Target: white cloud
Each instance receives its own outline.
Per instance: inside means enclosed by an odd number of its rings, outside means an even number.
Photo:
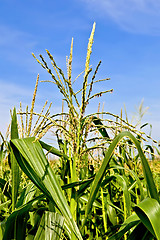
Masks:
[[[123,29],[130,32],[156,35],[160,35],[160,27],[159,23],[160,19],[160,1],[158,0],[81,0],[87,4],[85,4],[91,11],[95,13],[96,12],[99,16],[100,17],[108,17],[110,18]]]

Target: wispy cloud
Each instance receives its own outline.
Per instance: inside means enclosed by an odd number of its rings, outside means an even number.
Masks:
[[[12,28],[12,27],[6,25],[0,24],[0,36],[1,34],[0,43],[0,47],[7,47],[11,46],[16,48],[18,47],[22,49],[22,48],[34,46],[36,43],[33,39],[32,40],[33,36],[27,32]]]
[[[98,0],[100,1],[94,0],[81,0],[87,4],[85,4],[91,11],[95,13],[95,12],[100,16],[104,17],[108,17],[110,18],[123,29],[130,32],[135,33],[139,33],[155,35],[160,35],[160,24],[159,26],[160,18],[160,1],[158,0]]]
[[[19,107],[20,100],[21,101],[26,104],[27,101],[32,98],[32,92],[34,92],[30,89],[27,89],[18,85],[4,81],[5,80],[0,79],[0,87],[1,91],[0,98],[0,117],[1,115],[0,122],[0,131],[2,131],[4,135],[10,121],[10,114],[9,112],[14,106]]]
[[[10,102],[11,99],[14,100],[12,99],[17,100],[15,99],[22,97],[20,98],[24,97],[22,98],[30,97],[31,99],[33,92],[33,90],[28,88],[28,89],[25,88],[19,85],[11,83],[8,82],[8,83],[1,80],[0,81],[0,85],[1,91],[0,98],[0,102],[6,103]],[[13,102],[12,103],[13,105]]]
[[[30,69],[31,63],[32,58],[31,53],[36,46],[37,45],[37,41],[35,39],[33,35],[27,32],[16,29],[9,26],[0,24],[0,54],[0,61],[4,64],[6,63],[7,65],[11,63],[14,66],[18,66],[19,68],[23,66],[28,68],[28,70]]]

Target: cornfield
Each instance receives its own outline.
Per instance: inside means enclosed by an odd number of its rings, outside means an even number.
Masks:
[[[104,107],[99,106],[95,113],[85,114],[91,100],[112,92],[113,89],[106,90],[93,94],[93,85],[108,81],[109,78],[96,80],[101,60],[94,71],[90,64],[95,27],[94,23],[89,40],[84,71],[73,80],[72,75],[73,38],[71,42],[70,53],[66,60],[67,74],[58,66],[50,52],[46,50],[50,62],[50,66],[41,54],[39,59],[33,54],[34,58],[48,73],[51,80],[44,81],[54,85],[62,95],[62,112],[54,114],[51,113],[51,103],[47,109],[47,100],[40,113],[36,113],[34,109],[39,81],[39,74],[37,78],[31,106],[23,110],[21,102],[18,111],[14,108],[11,112],[11,122],[5,138],[1,133],[0,156],[0,239],[7,240],[61,240],[91,239],[106,240],[124,239],[135,240],[160,239],[159,175],[151,170],[148,156],[152,157],[152,163],[160,154],[156,141],[142,131],[145,126],[138,127],[130,123],[127,117],[123,119],[121,111],[120,116],[104,111]],[[42,140],[47,132],[51,132],[56,139],[57,144],[52,146]],[[77,92],[74,88],[74,84],[81,78],[82,85]]]

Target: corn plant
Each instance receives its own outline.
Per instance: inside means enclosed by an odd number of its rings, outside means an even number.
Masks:
[[[68,108],[68,112],[63,112],[52,115],[44,116],[43,114],[31,113],[46,119],[46,126],[44,126],[43,131],[47,131],[50,126],[57,137],[60,150],[68,154],[70,160],[67,164],[62,160],[62,167],[64,170],[63,177],[65,174],[66,165],[69,166],[71,178],[71,181],[75,181],[83,175],[84,178],[86,174],[85,166],[91,163],[95,162],[93,155],[95,155],[97,150],[103,150],[108,147],[108,144],[119,132],[127,130],[133,132],[141,141],[152,137],[148,136],[145,136],[145,133],[141,131],[137,131],[136,127],[129,123],[127,117],[125,121],[122,117],[122,112],[120,117],[112,113],[102,111],[101,113],[99,108],[98,112],[87,115],[85,114],[88,106],[91,100],[97,97],[101,97],[104,93],[113,92],[113,89],[107,90],[94,94],[92,92],[94,85],[110,79],[108,78],[97,80],[95,79],[101,64],[101,60],[98,64],[91,77],[93,69],[90,65],[90,61],[92,50],[93,39],[95,30],[95,22],[89,39],[85,66],[85,70],[74,79],[72,79],[72,66],[73,44],[73,38],[72,40],[69,58],[67,58],[67,77],[60,67],[56,63],[51,53],[47,49],[46,51],[53,68],[52,70],[41,54],[40,57],[41,61],[33,54],[34,57],[37,61],[51,76],[52,80],[42,81],[43,82],[47,82],[54,83],[63,97],[63,106],[66,102]],[[74,85],[77,80],[82,77],[84,73],[82,87],[77,91],[74,90]],[[62,178],[65,183],[69,183],[66,178],[62,177]],[[81,167],[85,171],[78,171]],[[106,118],[108,115],[111,119]],[[99,117],[101,114],[102,118]]]
[[[110,145],[105,155],[102,165],[95,176],[93,181],[90,180],[82,182],[73,182],[70,184],[60,186],[57,178],[54,174],[42,150],[41,144],[33,138],[19,139],[11,140],[11,146],[15,156],[21,168],[34,183],[54,205],[56,210],[61,213],[65,220],[65,223],[71,234],[67,236],[73,240],[75,235],[78,239],[82,239],[81,234],[84,238],[88,234],[93,239],[96,234],[103,239],[106,233],[102,235],[98,233],[94,233],[86,227],[86,222],[88,227],[90,224],[90,216],[93,210],[101,207],[95,202],[97,194],[101,194],[102,204],[101,209],[106,205],[104,204],[112,206],[115,209],[122,211],[122,209],[118,209],[111,201],[108,193],[106,194],[107,198],[105,199],[104,188],[117,178],[117,184],[122,185],[124,202],[123,213],[126,215],[124,223],[117,234],[108,239],[118,239],[128,232],[133,226],[135,231],[131,232],[132,239],[136,239],[138,230],[142,228],[144,236],[148,236],[153,239],[155,238],[160,239],[159,226],[157,220],[160,216],[159,197],[148,162],[143,152],[139,142],[132,134],[127,131],[119,134]],[[107,172],[111,167],[108,167],[108,164],[111,159],[117,144],[125,137],[129,137],[135,144],[139,153],[143,168],[143,172],[146,184],[147,192],[145,198],[142,197],[143,189],[141,195],[142,199],[138,204],[134,204],[135,215],[131,206],[132,202],[128,187],[126,183],[125,176],[118,174],[108,176]],[[83,197],[81,193],[87,185],[91,184],[91,188],[87,188],[88,192],[87,196],[88,196],[85,208],[85,214],[81,216],[83,220],[79,225],[80,229],[75,228],[76,224],[72,222],[73,216],[70,212],[66,198],[62,190],[75,187],[76,186],[81,185],[81,187],[77,193],[80,203],[83,209]],[[136,180],[134,185],[141,183],[136,176],[136,174],[133,174]],[[118,168],[118,166],[111,166],[114,168]],[[107,231],[107,224],[105,223],[106,229]],[[152,213],[154,210],[154,216]],[[74,235],[71,232],[73,231]]]
[[[70,56],[67,60],[67,77],[57,64],[50,52],[46,50],[52,65],[53,71],[48,65],[44,58],[40,55],[41,61],[33,55],[40,64],[50,75],[52,79],[47,82],[54,83],[63,97],[62,112],[54,115],[50,113],[51,104],[44,114],[47,101],[39,114],[34,111],[36,95],[39,79],[38,75],[32,100],[31,109],[22,110],[22,106],[20,103],[19,116],[21,121],[17,121],[17,116],[15,108],[11,114],[12,118],[10,140],[6,145],[9,153],[8,158],[10,165],[11,178],[7,181],[4,176],[0,179],[1,197],[0,209],[1,213],[0,236],[3,240],[16,239],[47,239],[111,239],[137,239],[140,231],[142,239],[160,239],[158,219],[160,217],[159,198],[156,186],[145,153],[154,155],[153,147],[148,144],[145,148],[143,143],[152,138],[141,131],[143,127],[139,130],[133,124],[129,123],[127,116],[124,121],[121,110],[120,116],[101,110],[99,105],[97,112],[87,115],[86,110],[91,100],[113,90],[106,90],[92,95],[93,86],[98,83],[109,79],[96,80],[96,76],[102,61],[100,61],[92,75],[92,68],[90,62],[95,26],[95,22],[88,43],[85,70],[76,79],[72,79],[73,38],[71,44]],[[44,142],[42,138],[49,129],[54,133],[57,138],[59,149]],[[52,166],[47,158],[48,153],[59,158],[57,166]],[[81,87],[78,91],[74,91],[74,84],[79,78],[83,78]],[[1,163],[4,156],[4,138],[0,154]],[[69,110],[64,113],[64,102]],[[33,126],[33,116],[37,118]],[[139,171],[139,163],[143,168]]]

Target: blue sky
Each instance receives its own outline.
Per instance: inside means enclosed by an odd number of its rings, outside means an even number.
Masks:
[[[152,135],[156,140],[160,139],[160,60],[160,0],[70,0],[64,1],[60,0],[56,1],[52,0],[30,0],[26,1],[14,0],[5,0],[0,2],[0,87],[1,91],[0,98],[0,131],[5,132],[10,119],[9,110],[14,106],[19,107],[19,102],[22,101],[24,107],[31,102],[35,82],[38,72],[40,75],[40,80],[50,79],[48,75],[40,66],[31,55],[32,51],[37,57],[39,53],[45,56],[45,48],[51,52],[59,66],[65,69],[66,55],[69,55],[70,44],[72,36],[74,39],[73,62],[73,75],[75,76],[81,72],[84,68],[88,40],[94,21],[96,22],[96,27],[91,64],[95,67],[101,59],[103,61],[97,77],[101,78],[110,77],[111,80],[98,86],[97,91],[101,90],[114,89],[113,94],[106,94],[100,101],[105,103],[105,111],[109,111],[116,114],[120,114],[121,107],[125,104],[130,117],[134,114],[136,105],[137,107],[144,98],[144,106],[149,108],[148,114],[145,115],[144,122],[150,122],[153,126],[153,131]],[[53,112],[60,111],[60,101],[61,97],[56,88],[46,83],[40,83],[38,91],[36,106],[38,111],[42,106],[46,99],[53,102]],[[96,111],[98,104],[97,98],[90,107],[90,111]]]

